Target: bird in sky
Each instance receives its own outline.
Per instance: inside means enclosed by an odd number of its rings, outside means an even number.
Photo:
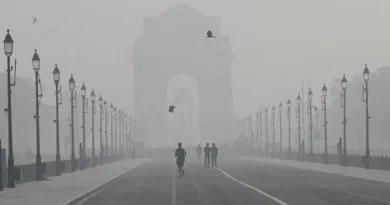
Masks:
[[[213,34],[211,30],[210,29],[207,33],[207,38],[213,38],[216,36],[213,36]]]
[[[33,23],[34,25],[37,21],[37,18],[33,17],[30,17],[33,19]]]
[[[176,106],[170,105],[169,108],[169,112],[172,113],[173,113],[175,108],[176,108]]]

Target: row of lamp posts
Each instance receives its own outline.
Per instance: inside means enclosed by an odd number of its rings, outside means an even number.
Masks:
[[[368,84],[370,76],[370,73],[366,63],[363,73],[363,102],[365,103],[366,121],[366,144],[364,160],[364,165],[366,169],[370,168],[369,122],[368,94],[369,94]],[[348,164],[347,159],[347,120],[346,113],[347,81],[344,73],[341,83],[341,106],[343,109],[343,137],[342,144],[340,144],[341,156],[341,164],[345,166]],[[327,88],[325,83],[322,88],[321,103],[324,116],[324,151],[323,160],[326,165],[328,162],[328,148],[327,127],[328,123],[327,118]],[[301,140],[301,97],[298,93],[296,100],[296,113],[298,137],[298,159],[301,159],[304,146]],[[313,93],[311,89],[308,90],[308,109],[307,109],[309,116],[309,144],[310,149],[309,151],[311,157],[313,154],[313,139],[312,108],[317,108],[312,105]],[[263,148],[262,142],[263,134],[263,129],[262,125],[263,121],[263,111],[259,111],[257,114],[257,130],[256,134],[257,140],[257,147],[261,149]],[[286,118],[288,122],[288,153],[291,153],[291,102],[289,98],[287,101],[287,107]],[[268,118],[268,110],[267,107],[264,111],[265,135],[265,146],[264,146],[266,157],[269,153]],[[272,106],[272,150],[275,154],[275,106]],[[245,130],[246,118],[245,118],[234,123],[237,135],[239,137],[242,131]],[[278,117],[279,115],[280,153],[282,153],[282,111],[283,107],[280,102]]]
[[[15,86],[16,74],[16,59],[14,66],[11,66],[11,57],[13,53],[14,42],[8,30],[4,42],[4,51],[7,58],[7,93],[8,105],[6,109],[8,120],[8,187],[11,188],[15,187],[15,171],[13,149],[12,114],[12,108],[11,87]],[[125,142],[128,151],[129,146],[128,144],[131,139],[133,123],[132,119],[123,112],[115,107],[111,104],[111,155],[124,154]],[[35,165],[36,180],[42,180],[43,168],[41,160],[40,147],[40,114],[39,110],[40,100],[42,93],[40,89],[40,58],[35,48],[32,60],[32,65],[35,75],[36,112],[34,116],[36,124],[36,167]],[[59,128],[59,105],[61,105],[59,95],[61,94],[60,77],[60,71],[56,63],[53,73],[53,79],[55,84],[56,112],[56,118],[54,121],[56,124],[56,175],[61,176],[61,158],[60,151]],[[108,103],[100,95],[98,102],[100,109],[100,156],[100,165],[103,161],[104,155],[108,157],[108,134],[107,130],[108,126]],[[76,169],[74,141],[74,102],[75,98],[74,93],[76,86],[75,80],[72,74],[69,80],[69,88],[71,92],[71,143],[71,170],[73,173]],[[82,153],[80,153],[81,166],[82,170],[86,168],[85,137],[85,117],[87,101],[86,100],[86,88],[84,82],[81,88],[83,106],[83,138]],[[90,96],[92,107],[92,166],[95,166],[94,127],[94,116],[96,113],[96,96],[93,89]],[[119,137],[120,143],[122,143],[120,152],[117,152],[117,118],[123,131]],[[103,117],[105,120],[105,150],[103,143]],[[115,151],[113,141],[113,120],[115,117]],[[14,82],[12,82],[11,76],[11,72],[14,72]]]

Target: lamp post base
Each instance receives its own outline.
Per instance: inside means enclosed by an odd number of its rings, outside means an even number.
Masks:
[[[41,158],[40,154],[37,154],[36,157],[36,162],[35,166],[36,170],[36,179],[37,181],[41,181],[42,179],[42,173],[43,175],[42,170],[43,172],[42,167]]]
[[[15,188],[14,171],[14,158],[11,156],[9,156],[8,161],[8,188]]]
[[[61,161],[60,156],[57,152],[56,157],[56,176],[61,176],[61,170],[62,172],[61,168],[62,170],[61,165]]]

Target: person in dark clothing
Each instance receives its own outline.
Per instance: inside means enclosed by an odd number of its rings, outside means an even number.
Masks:
[[[185,158],[187,154],[185,150],[182,147],[182,143],[179,142],[178,145],[178,147],[175,152],[175,157],[177,158],[176,161],[178,167],[179,175],[180,176],[184,175],[184,168],[183,170]]]
[[[198,157],[198,160],[201,160],[201,145],[199,144],[196,149]]]
[[[215,145],[215,143],[213,143],[212,146],[211,151],[211,155],[212,167],[217,167],[217,163],[218,149]]]
[[[206,147],[204,148],[205,162],[205,168],[206,166],[209,167],[210,165],[210,156],[211,148],[209,147],[209,143],[206,143]]]

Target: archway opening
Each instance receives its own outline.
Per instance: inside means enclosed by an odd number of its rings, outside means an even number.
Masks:
[[[180,73],[172,76],[168,82],[166,90],[166,102],[167,107],[170,105],[175,105],[176,107],[174,113],[167,113],[167,122],[168,130],[166,138],[167,140],[168,146],[176,146],[177,142],[182,142],[186,147],[195,145],[200,143],[200,136],[199,113],[199,86],[198,82],[192,75],[185,73]]]

